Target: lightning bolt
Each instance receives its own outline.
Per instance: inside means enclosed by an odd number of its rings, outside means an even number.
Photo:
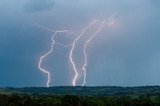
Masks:
[[[76,44],[79,39],[81,38],[88,28],[92,26],[96,21],[97,20],[92,20],[94,21],[91,21],[89,25],[85,27],[79,35],[73,42],[70,52],[69,58],[71,63],[73,67],[73,69],[75,73],[75,75],[73,79],[72,84],[74,86],[76,86],[76,82],[79,75],[77,70],[76,65],[73,58],[73,52]]]
[[[51,42],[52,40],[51,46],[48,52],[47,52],[43,55],[40,57],[38,66],[39,70],[46,74],[47,74],[47,79],[48,79],[46,83],[47,87],[51,86],[50,85],[51,78],[50,77],[50,72],[42,67],[42,63],[48,56],[50,54],[54,51],[54,45],[58,45],[64,47],[68,47],[72,46],[71,47],[69,55],[69,59],[72,66],[73,70],[75,74],[72,81],[72,85],[75,86],[76,86],[76,83],[79,78],[84,75],[83,80],[82,86],[85,86],[86,82],[86,76],[87,76],[86,72],[87,72],[86,68],[88,64],[87,59],[87,52],[86,54],[87,47],[88,45],[97,34],[102,31],[102,28],[106,22],[105,20],[103,21],[99,27],[99,29],[97,29],[95,33],[90,36],[89,39],[86,40],[83,48],[84,59],[84,63],[82,67],[83,74],[79,75],[77,67],[75,61],[73,57],[73,53],[75,49],[77,42],[91,26],[97,22],[100,22],[96,20],[92,20],[89,24],[89,25],[84,28],[83,29],[80,33],[79,35],[76,33],[70,30],[53,30],[49,28],[38,25],[36,25],[42,29],[53,32],[53,35],[51,37]],[[58,44],[55,40],[55,36],[59,33],[67,33],[65,34],[69,35],[73,34],[77,36],[76,37],[71,44],[66,45],[59,43]],[[115,20],[110,20],[110,22],[106,24],[109,25],[107,26],[114,24],[115,22]]]
[[[74,34],[76,34],[72,31],[68,30],[57,30],[55,31],[48,28],[46,28],[42,26],[37,25],[39,26],[37,27],[41,27],[40,28],[54,32],[54,33],[51,38],[52,43],[51,44],[50,50],[48,52],[41,56],[39,62],[38,67],[43,73],[47,74],[47,79],[48,79],[46,83],[47,87],[51,86],[50,85],[51,78],[50,77],[50,72],[47,70],[43,68],[42,69],[42,65],[41,67],[43,61],[44,61],[45,58],[47,58],[47,56],[53,52],[54,48],[54,46],[56,43],[55,39],[54,39],[57,34],[60,33],[66,33],[67,35]],[[56,44],[64,47],[68,47],[72,45],[72,44],[67,45],[63,45],[63,44],[58,43]]]
[[[86,80],[86,76],[87,76],[86,72],[86,68],[88,64],[87,61],[87,52],[86,54],[87,47],[88,45],[97,34],[102,31],[102,27],[104,26],[105,22],[105,20],[104,20],[97,31],[86,41],[84,47],[83,51],[85,59],[85,62],[82,69],[84,71],[83,75],[84,73],[84,77],[82,86],[85,86]]]

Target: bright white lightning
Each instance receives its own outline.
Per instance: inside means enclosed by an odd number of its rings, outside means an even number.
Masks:
[[[47,87],[51,86],[50,85],[51,78],[50,77],[50,72],[43,68],[42,67],[41,65],[43,60],[46,58],[47,58],[48,55],[53,52],[54,48],[54,46],[56,43],[55,39],[53,38],[59,33],[66,33],[67,35],[74,34],[74,32],[67,30],[59,30],[55,31],[48,28],[46,28],[42,26],[40,27],[43,29],[48,30],[54,32],[54,33],[51,38],[52,41],[50,50],[42,56],[40,58],[39,62],[38,67],[43,73],[47,74],[47,77],[48,79],[46,83]],[[71,45],[69,45],[65,46],[59,43],[56,45],[62,45],[60,46],[67,47]]]
[[[86,80],[86,76],[87,76],[86,72],[87,72],[86,68],[88,64],[87,61],[87,52],[86,54],[87,47],[88,45],[97,34],[102,31],[102,28],[106,22],[105,19],[102,23],[99,28],[94,34],[90,36],[88,40],[87,41],[86,40],[83,48],[84,60],[85,58],[84,63],[82,69],[83,70],[83,74],[79,75],[78,72],[78,68],[77,70],[76,64],[73,57],[73,53],[74,51],[78,40],[83,36],[87,29],[88,29],[94,24],[98,21],[96,20],[94,20],[90,22],[88,26],[87,26],[81,31],[79,35],[78,35],[74,32],[70,30],[53,30],[49,28],[38,25],[37,26],[45,30],[46,30],[50,31],[54,33],[51,38],[52,41],[50,50],[42,56],[40,58],[39,62],[38,67],[43,73],[47,74],[47,77],[48,79],[46,83],[47,87],[51,86],[50,85],[51,78],[50,77],[50,72],[43,68],[41,67],[42,63],[47,56],[52,53],[54,49],[54,45],[59,45],[64,47],[68,47],[71,46],[71,49],[69,55],[69,59],[73,68],[74,73],[75,73],[74,77],[72,81],[72,85],[75,86],[76,86],[76,83],[79,78],[84,75],[83,80],[82,86],[85,86]],[[55,36],[59,33],[66,33],[68,35],[73,34],[77,36],[74,41],[70,44],[66,45],[56,42],[54,38],[55,38]],[[107,25],[109,26],[115,23],[115,20],[112,18],[111,17],[108,21]]]
[[[97,20],[92,20],[94,21],[91,21],[89,25],[85,27],[79,35],[73,42],[70,52],[69,58],[71,63],[73,67],[73,69],[75,73],[75,75],[73,79],[72,84],[74,86],[76,86],[76,82],[79,75],[77,70],[76,65],[73,59],[73,52],[76,44],[79,39],[81,38],[88,28],[92,26],[96,21]]]
[[[86,68],[88,63],[87,62],[87,55],[86,50],[88,45],[97,34],[102,31],[102,27],[104,26],[105,22],[105,20],[104,20],[97,31],[86,41],[84,47],[83,51],[85,60],[85,62],[82,69],[84,71],[83,75],[84,73],[84,77],[82,86],[85,86],[86,80],[86,74],[87,76],[86,72]]]

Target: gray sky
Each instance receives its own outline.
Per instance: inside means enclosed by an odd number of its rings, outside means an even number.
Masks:
[[[151,85],[160,85],[160,79],[159,77],[160,73],[160,31],[160,6],[160,0],[75,0],[4,0],[0,0],[0,86],[16,86],[20,87],[25,86],[44,86],[47,79],[47,76],[39,70],[37,66],[40,57],[50,49],[51,40],[50,38],[52,33],[37,27],[37,24],[56,30],[57,29],[68,29],[76,31],[81,31],[86,26],[87,26],[92,19],[96,19],[100,20],[107,19],[110,17],[114,18],[116,21],[114,25],[110,27],[105,27],[93,40],[89,45],[87,52],[88,57],[87,76],[86,84],[90,86],[105,85],[128,86]],[[63,48],[59,46],[55,46],[55,52],[47,58],[43,64],[43,67],[50,71],[51,75],[51,85],[71,85],[74,74],[68,59],[70,48]],[[67,44],[75,38],[74,36],[65,37],[63,33],[62,36],[56,38],[60,43]],[[74,53],[75,58],[83,58],[79,53]],[[77,64],[83,62],[79,60]],[[80,44],[78,48],[82,48]]]

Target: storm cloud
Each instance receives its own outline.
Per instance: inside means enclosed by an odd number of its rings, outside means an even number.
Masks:
[[[116,21],[115,25],[110,27],[105,27],[101,33],[91,42],[87,51],[88,56],[87,79],[87,85],[111,85],[126,86],[149,85],[158,85],[160,81],[159,77],[160,73],[160,35],[160,20],[159,22],[160,16],[160,4],[159,0],[20,0],[1,0],[0,3],[0,65],[0,86],[45,86],[46,76],[39,70],[37,66],[39,59],[50,47],[51,40],[50,39],[52,33],[36,27],[37,24],[51,28],[55,30],[64,28],[76,31],[81,31],[93,19],[103,20],[111,17],[115,19]],[[57,47],[55,50],[55,54],[51,55],[46,60],[43,66],[51,72],[52,77],[51,85],[71,85],[71,81],[73,78],[74,73],[68,61],[69,48],[65,48]],[[61,43],[65,43],[68,38],[65,40],[64,36],[61,37]]]
[[[53,8],[55,2],[52,0],[30,0],[26,1],[26,3],[24,5],[24,11],[29,12],[38,12],[45,11],[49,10]]]

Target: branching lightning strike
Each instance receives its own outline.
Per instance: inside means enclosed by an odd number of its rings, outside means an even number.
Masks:
[[[78,71],[77,66],[74,59],[73,54],[74,51],[77,43],[82,36],[83,38],[84,33],[94,24],[100,21],[94,20],[92,20],[89,24],[89,25],[84,28],[83,29],[80,33],[79,35],[76,33],[70,30],[53,30],[49,28],[48,28],[38,25],[37,26],[45,30],[47,30],[53,32],[53,34],[51,38],[51,42],[52,41],[50,50],[48,52],[41,56],[39,62],[38,67],[43,73],[47,74],[47,77],[48,79],[46,83],[47,87],[51,86],[50,85],[51,78],[50,77],[50,72],[43,68],[42,67],[41,65],[45,58],[54,51],[54,45],[59,45],[64,47],[68,47],[71,46],[70,52],[69,55],[69,59],[72,66],[73,70],[75,74],[72,81],[72,85],[75,86],[77,81],[80,77],[84,76],[83,79],[82,87],[83,85],[84,87],[86,83],[86,79],[87,73],[86,75],[87,70],[86,68],[88,64],[87,59],[87,54],[86,52],[88,44],[89,44],[98,33],[102,31],[102,28],[106,22],[106,20],[102,21],[102,22],[99,27],[95,32],[95,33],[90,36],[89,39],[86,40],[83,48],[84,60],[85,58],[82,68],[83,73],[80,76],[79,73],[78,74],[79,70]],[[76,37],[71,44],[66,45],[59,43],[58,44],[55,40],[55,36],[59,33],[67,33],[65,34],[69,35],[73,34],[77,36]],[[113,19],[109,21],[112,21],[108,23],[107,24],[107,25],[111,25],[115,23],[115,20]]]
[[[87,76],[86,72],[86,68],[88,64],[87,61],[87,55],[86,50],[88,45],[97,34],[102,31],[102,27],[104,26],[105,22],[105,20],[104,20],[97,31],[86,41],[84,47],[83,51],[85,59],[85,62],[82,69],[83,69],[84,73],[83,72],[84,76],[83,82],[82,86],[85,86],[86,80],[86,74]]]
[[[50,72],[43,68],[42,67],[41,65],[43,60],[45,59],[43,58],[47,58],[48,55],[53,52],[54,48],[54,46],[56,43],[55,39],[53,38],[59,33],[66,33],[67,35],[74,34],[75,34],[75,33],[69,30],[57,30],[55,31],[48,28],[42,27],[44,26],[39,26],[40,28],[54,32],[54,33],[51,38],[52,41],[50,50],[42,56],[40,58],[39,62],[38,67],[43,73],[47,74],[47,77],[48,79],[46,83],[47,87],[51,86],[50,85],[51,78],[50,77]],[[57,43],[57,45],[60,45],[64,47],[68,47],[72,45],[71,44],[67,45],[62,45],[64,44]]]
[[[71,48],[69,58],[71,63],[73,67],[73,69],[75,73],[75,75],[73,79],[72,84],[74,86],[76,86],[77,77],[79,76],[76,66],[76,65],[73,59],[73,52],[76,44],[79,39],[81,38],[88,28],[92,26],[96,21],[97,20],[93,20],[88,26],[84,28],[77,38],[74,40]]]

